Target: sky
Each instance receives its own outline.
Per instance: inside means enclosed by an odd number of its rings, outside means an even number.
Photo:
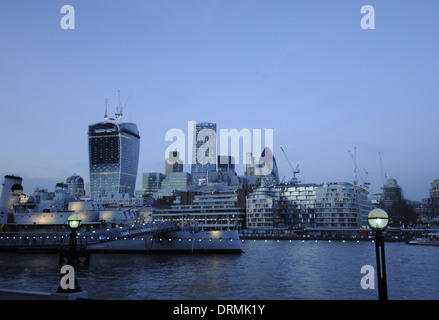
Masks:
[[[406,199],[419,201],[428,196],[432,181],[439,178],[438,167],[439,151],[436,133],[438,120],[439,22],[437,18],[439,2],[407,0],[154,0],[1,0],[0,8],[0,175],[14,174],[23,177],[24,192],[30,194],[37,185],[54,191],[55,184],[76,173],[89,182],[87,126],[103,120],[107,98],[109,114],[115,113],[120,89],[122,104],[131,96],[124,109],[124,120],[136,123],[141,137],[137,189],[141,189],[142,172],[165,172],[164,152],[172,142],[164,140],[168,130],[179,129],[188,134],[188,121],[217,123],[217,129],[272,129],[275,155],[281,179],[290,180],[294,174],[280,148],[284,150],[293,167],[299,166],[298,179],[305,183],[354,182],[354,164],[349,151],[357,150],[358,167],[364,179],[371,183],[370,193],[380,192],[384,174],[397,180]],[[374,7],[375,29],[362,29],[361,22],[367,13],[360,13],[364,4]],[[74,7],[74,29],[63,29],[60,22],[67,14],[60,11],[65,4]]]

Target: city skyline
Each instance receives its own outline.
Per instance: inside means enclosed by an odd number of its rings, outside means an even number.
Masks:
[[[435,92],[438,46],[434,41],[439,22],[435,17],[439,4],[432,2],[419,4],[414,1],[299,1],[234,1],[113,1],[88,3],[77,0],[68,2],[75,8],[75,30],[63,30],[60,26],[62,3],[54,0],[36,3],[32,1],[5,1],[0,4],[0,13],[2,72],[0,79],[3,94],[0,104],[4,119],[0,128],[0,175],[14,174],[22,177],[25,192],[30,193],[37,185],[50,189],[75,173],[89,181],[87,126],[103,119],[107,97],[110,116],[116,111],[118,89],[124,102],[132,95],[125,108],[124,119],[137,124],[141,139],[136,189],[141,189],[141,173],[146,172],[164,172],[164,154],[169,142],[165,141],[165,133],[172,128],[186,129],[188,121],[217,123],[217,128],[273,129],[275,155],[281,179],[291,180],[293,173],[280,148],[284,149],[293,166],[300,165],[299,180],[309,183],[344,181],[352,183],[354,179],[354,166],[348,151],[356,147],[361,174],[367,170],[371,193],[379,192],[382,181],[379,152],[382,156],[383,172],[396,179],[407,199],[419,201],[427,197],[432,182],[438,178],[436,161],[439,151],[433,134],[436,123],[438,98]],[[376,17],[375,30],[364,30],[360,27],[361,7],[367,4],[374,6]],[[238,174],[243,174],[243,168],[238,166]],[[184,171],[191,172],[185,164]]]

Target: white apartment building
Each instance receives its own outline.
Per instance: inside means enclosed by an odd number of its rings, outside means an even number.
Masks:
[[[367,191],[345,182],[335,182],[320,184],[280,184],[276,186],[267,188],[256,188],[247,198],[247,228],[252,229],[290,228],[297,229],[309,228],[330,229],[357,229],[367,226],[367,215],[373,207],[367,197]]]
[[[274,202],[273,194],[270,190],[271,188],[264,187],[255,189],[247,198],[246,203],[246,224],[248,229],[269,229],[274,227],[273,200]]]

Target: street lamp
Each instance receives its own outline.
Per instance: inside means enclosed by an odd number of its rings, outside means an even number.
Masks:
[[[369,212],[368,219],[368,223],[371,229],[375,231],[376,258],[377,262],[378,289],[379,293],[379,300],[388,300],[387,291],[386,271],[385,258],[384,241],[382,233],[387,227],[389,222],[389,218],[387,213],[381,209],[375,209]]]
[[[375,209],[371,211],[370,212],[368,216],[368,221],[369,225],[374,231],[378,231],[380,232],[384,231],[387,227],[389,222],[389,218],[387,213],[384,210],[380,209]]]
[[[67,222],[71,230],[69,241],[68,258],[67,266],[68,264],[74,268],[76,266],[78,259],[76,251],[76,242],[77,235],[76,231],[82,223],[82,217],[77,214],[73,214],[68,217]],[[76,278],[74,278],[74,287],[66,289],[61,286],[59,287],[57,292],[62,293],[66,293],[81,292],[82,290],[78,283]]]
[[[73,214],[69,216],[67,220],[70,228],[73,230],[75,230],[81,225],[82,221],[82,217],[80,215],[76,214]]]
[[[76,241],[77,235],[76,230],[78,229],[82,222],[82,217],[77,214],[73,214],[68,217],[67,221],[72,231],[70,235],[69,243],[68,264],[73,266],[76,265],[77,258],[76,255]]]

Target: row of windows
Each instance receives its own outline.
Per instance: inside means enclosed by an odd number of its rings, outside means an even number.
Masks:
[[[89,145],[90,161],[91,165],[106,164],[119,163],[120,152],[119,137],[114,135],[113,137],[93,138],[89,138]]]

